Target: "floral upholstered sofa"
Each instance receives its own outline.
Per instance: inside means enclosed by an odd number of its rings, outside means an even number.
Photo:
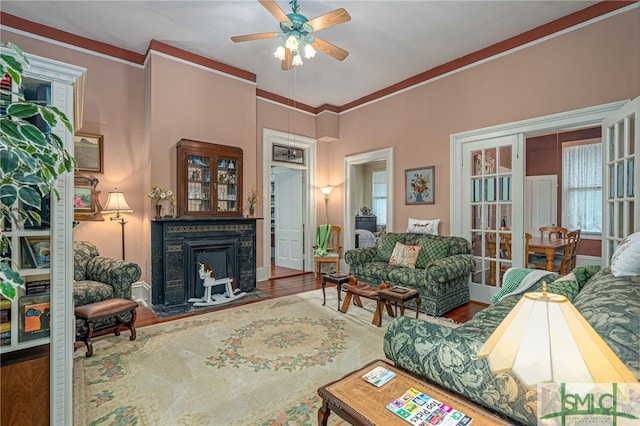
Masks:
[[[97,247],[89,241],[74,241],[74,277],[73,294],[75,306],[79,306],[114,298],[130,299],[132,294],[132,284],[141,277],[141,269],[137,264],[123,260],[119,260],[100,256]]]
[[[420,290],[421,310],[430,315],[440,316],[448,311],[469,301],[469,277],[475,263],[470,242],[461,237],[408,233],[386,233],[381,236],[376,246],[349,250],[345,254],[345,259],[349,266],[350,272],[360,281],[376,286],[388,281],[392,284]],[[420,247],[414,268],[391,265],[390,261],[397,243]]]
[[[396,365],[426,380],[448,388],[466,398],[500,413],[520,423],[535,425],[537,421],[537,392],[535,388],[529,390],[509,371],[497,374],[491,372],[486,359],[478,359],[476,355],[483,344],[523,295],[516,294],[503,298],[489,307],[477,313],[471,320],[457,328],[404,316],[394,319],[389,326],[384,338],[384,352]],[[555,273],[539,279],[529,291],[541,291],[543,280],[550,282],[547,291],[565,295],[588,322],[636,377],[640,377],[640,276],[614,276],[609,268],[590,267],[577,267],[573,272],[576,280],[552,281],[560,276]],[[570,275],[565,278],[575,278]]]

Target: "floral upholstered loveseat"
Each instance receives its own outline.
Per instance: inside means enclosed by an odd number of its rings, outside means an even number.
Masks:
[[[394,319],[389,326],[384,339],[384,352],[396,365],[428,381],[441,385],[477,403],[487,407],[521,423],[533,425],[537,424],[537,389],[528,390],[509,371],[493,375],[486,360],[475,358],[480,348],[523,295],[519,294],[505,297],[477,314],[468,322],[456,328],[404,316]],[[592,266],[574,268],[575,280],[550,282],[549,292],[564,294],[576,308],[636,377],[640,377],[640,276],[614,277],[610,268],[601,269]],[[541,282],[558,279],[557,273],[539,279],[529,291],[541,291]]]
[[[74,241],[74,275],[73,294],[75,307],[114,298],[130,299],[132,292],[132,284],[141,277],[141,269],[137,264],[130,262],[100,256],[97,247],[88,241]]]
[[[460,237],[407,233],[388,233],[381,236],[376,246],[349,250],[345,254],[345,259],[349,266],[350,271],[358,280],[377,286],[388,280],[391,284],[417,289],[420,293],[421,303],[421,311],[431,315],[440,316],[448,311],[469,301],[469,293],[468,280],[475,263],[474,258],[471,254],[471,243]],[[397,242],[409,246],[421,246],[414,268],[401,267],[388,264]]]

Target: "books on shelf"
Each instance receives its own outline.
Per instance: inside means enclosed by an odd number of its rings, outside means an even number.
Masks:
[[[396,376],[396,373],[381,366],[378,366],[361,377],[364,378],[363,379],[372,384],[379,387],[390,381],[394,377]]]
[[[50,293],[50,280],[40,280],[38,281],[31,281],[25,283],[25,291],[26,295],[39,294],[46,294]]]
[[[389,403],[386,407],[391,411],[412,425],[430,425],[453,426],[463,426],[468,425],[472,422],[472,418],[457,410],[425,394],[414,388],[410,388],[397,399]]]

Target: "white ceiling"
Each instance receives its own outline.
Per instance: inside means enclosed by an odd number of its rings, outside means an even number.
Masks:
[[[230,41],[231,36],[280,30],[277,20],[255,0],[161,1],[18,1],[2,0],[0,8],[3,12],[91,39],[143,54],[148,47],[150,40],[154,39],[256,74],[258,88],[316,107],[326,104],[340,106],[450,61],[527,31],[592,5],[598,1],[429,1],[299,0],[300,13],[310,19],[343,6],[352,17],[352,21],[319,31],[316,35],[348,51],[350,55],[341,62],[321,52],[292,71],[281,71],[279,62],[271,55],[279,43],[276,38],[238,43]],[[286,0],[276,0],[286,14],[292,12]]]

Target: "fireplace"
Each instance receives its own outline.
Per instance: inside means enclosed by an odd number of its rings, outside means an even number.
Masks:
[[[234,286],[245,292],[250,292],[256,290],[256,219],[230,218],[178,219],[157,219],[152,221],[152,304],[164,306],[186,305],[189,298],[203,296],[204,290],[198,271],[200,263],[209,263],[214,269],[217,278],[234,277]],[[222,287],[213,291],[223,291]]]

